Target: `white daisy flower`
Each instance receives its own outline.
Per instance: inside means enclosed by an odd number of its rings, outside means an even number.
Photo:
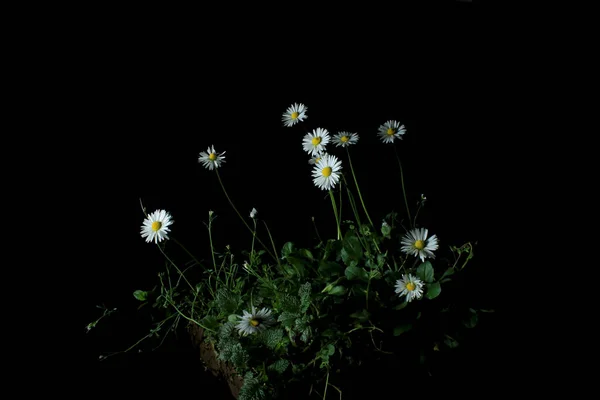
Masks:
[[[378,134],[384,143],[393,143],[396,138],[402,139],[401,135],[404,135],[406,131],[405,127],[398,122],[393,120],[389,120],[384,124],[379,127],[379,132]]]
[[[354,133],[351,133],[342,131],[335,135],[333,139],[336,146],[346,147],[352,144],[355,144],[358,140],[359,139],[358,134]]]
[[[332,155],[326,154],[321,157],[321,158],[316,164],[313,170],[313,181],[316,186],[324,190],[330,190],[336,185],[340,177],[339,172],[341,169],[341,161]]]
[[[399,296],[406,296],[406,301],[409,302],[416,298],[417,299],[421,298],[423,294],[423,288],[425,284],[419,279],[410,274],[407,275],[403,274],[401,279],[396,281],[396,286],[395,292],[399,294]]]
[[[311,158],[308,162],[309,164],[314,165],[318,163],[324,155],[328,154],[324,152],[316,156],[311,157]]]
[[[221,166],[221,163],[225,163],[224,157],[225,151],[219,154],[215,151],[214,146],[208,148],[206,152],[201,152],[198,161],[203,163],[204,167],[209,168],[207,169],[212,170]]]
[[[323,152],[330,139],[329,133],[326,129],[322,128],[315,128],[312,133],[307,133],[303,139],[303,149],[311,155],[316,156]]]
[[[146,238],[146,242],[153,242],[157,243],[165,239],[169,239],[167,234],[170,230],[169,226],[174,222],[170,214],[164,210],[156,210],[145,219],[141,228],[141,234],[142,238]]]
[[[257,212],[256,208],[253,208],[251,211],[250,216],[252,219],[256,218],[257,214]]]
[[[428,239],[428,230],[424,228],[416,228],[408,232],[401,240],[401,250],[405,253],[416,256],[421,258],[422,262],[426,257],[435,258],[433,251],[438,250],[438,240],[435,234]]]
[[[282,116],[282,120],[285,126],[290,127],[294,125],[300,121],[302,121],[307,118],[306,114],[307,108],[304,104],[300,103],[301,104],[296,103],[287,108],[286,112],[284,112]]]
[[[258,312],[253,305],[251,312],[244,310],[243,312],[243,316],[238,316],[240,320],[236,327],[238,329],[239,333],[245,336],[262,331],[273,325],[275,321],[272,315],[272,311],[266,308],[263,308]]]

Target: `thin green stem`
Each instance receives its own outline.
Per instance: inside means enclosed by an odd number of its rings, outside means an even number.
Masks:
[[[402,165],[398,153],[397,149],[394,145],[394,150],[398,163],[400,170],[402,189],[406,208],[409,222],[411,224],[411,228],[414,227],[410,214],[410,210],[408,204],[406,193],[405,186],[403,171]]]
[[[340,222],[337,210],[337,208],[334,196],[332,191],[330,189],[329,191],[330,197],[331,199],[334,212],[336,221],[337,231],[337,239],[339,240],[341,237]]]
[[[250,227],[245,220],[241,215],[233,203],[228,194],[221,179],[218,169],[215,169],[217,177],[225,195],[230,204],[239,217],[250,232],[253,233],[252,229]],[[271,253],[271,252],[268,248],[262,241],[259,237],[256,236],[256,238],[263,247],[271,257],[277,260],[277,257]]]
[[[353,167],[350,155],[348,148],[346,148],[350,168],[360,200],[366,215],[368,219],[371,226],[375,227],[370,217],[366,207],[359,187],[355,173]]]
[[[212,237],[212,224],[213,216],[212,218],[213,211],[209,211],[209,218],[208,229],[209,237],[210,247],[213,263],[213,267],[216,272],[217,265],[216,267],[216,262]]]
[[[277,252],[272,236],[268,227],[268,226],[264,220],[263,219],[263,223],[266,229],[272,245],[274,252],[277,253]],[[279,258],[276,258],[277,262],[280,269],[281,271],[281,266]]]
[[[173,265],[180,275],[182,277],[192,290],[193,291],[194,291],[194,287],[191,284],[187,279],[183,273],[171,259],[169,258],[160,245],[157,244],[157,246],[163,255],[169,262],[172,266]]]

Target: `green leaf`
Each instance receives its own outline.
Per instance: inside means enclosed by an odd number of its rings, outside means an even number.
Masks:
[[[313,254],[307,249],[300,249],[298,253],[304,257],[312,261],[314,260]]]
[[[440,293],[441,291],[441,287],[440,283],[436,282],[437,283],[432,283],[428,285],[427,284],[427,288],[426,297],[429,299],[433,299],[437,297]]]
[[[322,261],[319,265],[318,270],[319,274],[326,276],[336,276],[340,274],[342,270],[342,266],[339,264],[335,262],[331,261]]]
[[[404,308],[408,305],[408,302],[405,301],[393,307],[394,310],[400,310]]]
[[[434,271],[432,266],[430,262],[426,261],[419,265],[419,266],[416,271],[417,276],[422,280],[428,283],[429,283],[433,282],[434,278]]]
[[[342,258],[345,264],[349,264],[352,259],[357,261],[361,258],[362,254],[362,247],[358,238],[353,234],[347,234],[343,241]]]
[[[268,366],[268,370],[271,370],[276,372],[280,374],[284,372],[288,368],[289,364],[290,364],[288,360],[284,359],[281,359],[277,361]]]
[[[148,293],[147,291],[137,290],[135,291],[134,291],[133,295],[137,300],[142,301],[146,301],[147,299]]]
[[[391,237],[390,235],[391,231],[391,227],[389,224],[385,223],[383,223],[381,228],[381,232],[383,236],[389,239]]]
[[[280,314],[278,318],[278,322],[281,322],[284,327],[291,328],[294,324],[299,315],[297,313],[293,313],[285,311]]]
[[[455,269],[453,267],[449,267],[444,273],[440,279],[441,280],[454,274],[455,273]]]
[[[348,280],[353,280],[357,279],[367,281],[368,279],[368,275],[365,269],[363,268],[358,267],[354,266],[348,266],[345,271],[345,275]]]
[[[459,344],[455,339],[448,335],[445,335],[444,343],[450,348],[456,348]]]
[[[333,355],[335,353],[335,349],[334,345],[330,344],[328,344],[327,347],[327,352],[329,356]]]
[[[398,336],[412,329],[412,324],[410,323],[402,323],[402,324],[394,328],[393,334],[394,336]]]
[[[285,258],[294,251],[294,245],[292,242],[288,242],[286,243],[285,243],[282,249],[282,257]]]
[[[239,321],[238,315],[234,314],[230,314],[228,317],[228,321],[234,323],[240,322]]]
[[[473,328],[477,325],[478,319],[478,315],[476,311],[471,311],[470,316],[463,322],[466,328]]]
[[[350,317],[358,319],[361,322],[366,322],[369,318],[371,314],[365,309],[363,309],[363,310],[356,312],[350,315]]]
[[[338,286],[334,286],[328,293],[329,295],[336,296],[340,296],[344,295],[347,291],[346,287],[345,287],[341,285],[336,285]]]

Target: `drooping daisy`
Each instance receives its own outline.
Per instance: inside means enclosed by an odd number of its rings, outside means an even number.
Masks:
[[[405,253],[419,257],[423,263],[426,257],[435,258],[433,251],[438,250],[438,240],[435,234],[427,239],[428,234],[428,230],[424,228],[416,228],[408,232],[401,240],[401,250]]]
[[[333,140],[336,146],[346,147],[352,144],[355,144],[358,140],[359,139],[358,134],[354,133],[352,133],[341,131],[343,132],[340,132],[334,136]]]
[[[198,161],[203,163],[204,167],[209,168],[207,169],[212,170],[221,166],[221,163],[225,163],[224,157],[225,151],[219,154],[215,151],[214,146],[208,148],[206,152],[201,152]]]
[[[320,154],[312,157],[311,158],[308,162],[309,164],[314,165],[320,161],[323,156],[327,154],[327,153],[324,152]]]
[[[393,120],[389,120],[384,124],[379,127],[379,132],[378,134],[384,143],[393,143],[396,138],[402,139],[401,135],[405,134],[406,130],[405,127],[398,122]]]
[[[396,287],[395,292],[399,294],[399,296],[406,296],[406,301],[409,302],[416,298],[417,299],[421,298],[423,294],[423,288],[425,284],[419,279],[410,274],[407,275],[403,274],[401,279],[397,280],[395,287]]]
[[[301,104],[296,103],[287,108],[287,109],[282,116],[282,120],[285,126],[290,127],[303,120],[307,118],[306,112],[308,108],[304,104],[300,103]]]
[[[341,161],[334,156],[329,154],[324,154],[314,167],[312,175],[314,184],[324,190],[330,190],[336,185],[340,177],[339,172],[341,169]]]
[[[253,219],[255,219],[257,215],[257,211],[256,208],[253,208],[250,213],[250,217]]]
[[[308,133],[304,136],[303,141],[303,149],[311,155],[316,156],[325,151],[325,146],[329,143],[330,139],[329,133],[326,129],[322,128],[315,128],[312,133]]]
[[[274,323],[275,321],[272,315],[272,311],[266,308],[262,308],[260,311],[256,311],[255,307],[253,305],[251,312],[244,310],[243,312],[243,316],[238,316],[240,320],[236,327],[238,329],[239,333],[245,336],[262,331],[266,329]]]
[[[146,242],[153,242],[157,243],[165,239],[169,239],[168,234],[167,234],[170,230],[169,226],[174,222],[170,214],[164,210],[156,210],[145,219],[141,228],[141,234],[142,238],[146,238]]]

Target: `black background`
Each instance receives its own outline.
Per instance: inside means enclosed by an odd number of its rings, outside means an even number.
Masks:
[[[278,248],[287,241],[310,245],[314,234],[310,217],[315,215],[323,236],[335,234],[331,205],[326,193],[314,187],[301,141],[307,129],[323,127],[334,133],[342,129],[360,134],[360,141],[351,150],[361,189],[373,219],[378,221],[393,208],[402,213],[404,206],[392,145],[381,143],[376,135],[378,126],[393,118],[407,127],[405,138],[396,144],[403,163],[409,201],[412,206],[423,192],[429,200],[419,220],[440,238],[442,246],[478,241],[465,294],[473,297],[476,307],[496,309],[496,313],[485,316],[470,342],[461,347],[446,377],[461,383],[480,380],[497,383],[503,378],[500,366],[509,355],[506,344],[506,313],[500,297],[497,223],[501,218],[496,210],[504,184],[497,162],[500,150],[490,135],[494,122],[488,118],[496,82],[492,48],[486,48],[482,20],[478,20],[471,4],[457,3],[424,13],[417,23],[403,14],[379,19],[352,14],[329,17],[316,11],[311,19],[301,12],[290,19],[250,18],[240,10],[232,14],[203,14],[196,20],[140,15],[134,20],[94,20],[95,29],[74,50],[70,79],[77,118],[71,122],[87,139],[78,143],[78,156],[86,161],[77,201],[86,211],[81,237],[83,295],[76,324],[81,328],[82,360],[94,390],[169,391],[174,395],[192,393],[190,387],[214,398],[227,398],[227,389],[203,369],[186,336],[167,342],[155,352],[133,352],[98,362],[98,355],[125,349],[148,331],[148,316],[137,311],[133,290],[151,288],[162,265],[161,253],[138,235],[143,218],[140,197],[149,211],[164,208],[174,216],[173,234],[200,258],[209,258],[208,236],[203,223],[212,209],[218,216],[214,227],[216,248],[228,245],[240,251],[249,247],[250,237],[227,202],[214,173],[203,168],[196,158],[210,145],[226,153],[226,162],[220,170],[226,189],[244,217],[255,206],[273,234]],[[309,106],[307,123],[289,129],[281,125],[281,114],[295,101]],[[120,310],[87,334],[84,326],[99,316],[98,304]]]

